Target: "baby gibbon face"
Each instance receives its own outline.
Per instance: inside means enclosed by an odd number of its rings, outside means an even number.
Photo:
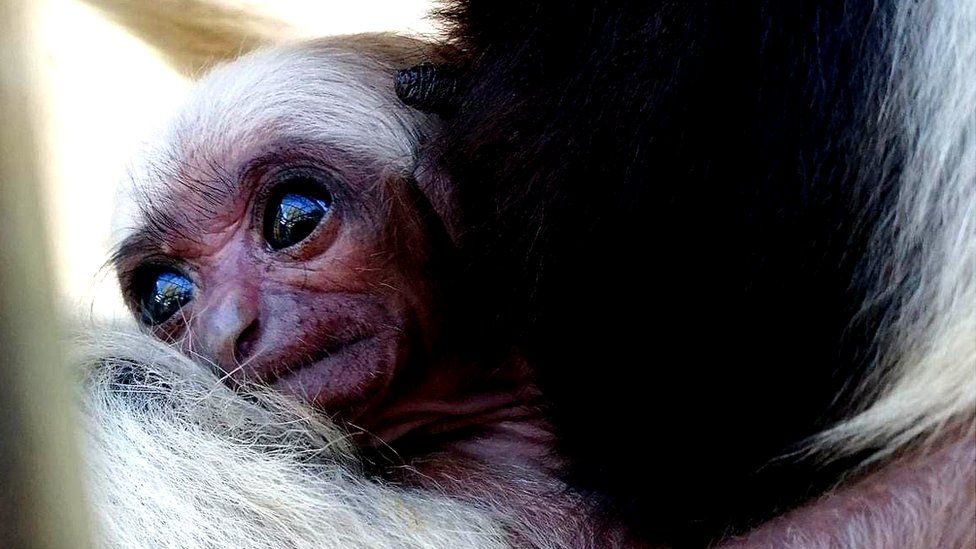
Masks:
[[[186,351],[218,366],[232,382],[260,382],[300,397],[321,408],[354,420],[385,398],[395,377],[414,362],[430,362],[438,340],[437,320],[444,306],[430,252],[444,232],[427,196],[412,177],[416,147],[427,128],[428,120],[400,105],[393,91],[393,71],[409,62],[404,51],[417,51],[413,41],[387,37],[352,37],[260,52],[221,68],[205,78],[159,144],[138,160],[132,174],[131,202],[138,205],[122,220],[125,233],[114,259],[127,304],[138,320],[159,337],[180,343]]]

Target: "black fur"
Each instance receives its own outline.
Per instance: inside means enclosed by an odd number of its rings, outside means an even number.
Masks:
[[[398,71],[395,76],[395,90],[400,100],[405,104],[424,112],[445,115],[453,114],[456,108],[458,81],[452,74],[449,67],[438,67],[429,62],[425,62],[415,66]]]
[[[892,201],[901,147],[873,127],[888,68],[883,53],[894,0],[603,1],[469,0],[452,2],[443,9],[463,56],[455,68],[461,82],[455,115],[430,150],[429,162],[441,166],[457,185],[466,231],[461,242],[479,287],[481,311],[493,311],[482,332],[490,341],[516,341],[537,367],[539,383],[550,400],[563,451],[571,460],[568,481],[651,540],[696,547],[731,530],[740,530],[824,490],[843,467],[819,468],[788,455],[807,437],[858,406],[844,391],[872,369],[874,334],[891,304],[883,302],[861,309],[877,272],[865,259],[872,233]]]

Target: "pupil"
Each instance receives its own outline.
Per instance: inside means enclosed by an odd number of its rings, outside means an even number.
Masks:
[[[165,321],[193,298],[193,284],[186,276],[174,271],[163,271],[157,275],[142,303],[142,321],[147,324],[155,325]]]
[[[327,196],[318,196],[293,192],[289,192],[282,195],[277,201],[273,201],[269,204],[270,216],[266,217],[267,222],[265,238],[273,249],[277,250],[291,246],[300,242],[309,236],[315,229],[326,215],[331,205],[331,199]]]

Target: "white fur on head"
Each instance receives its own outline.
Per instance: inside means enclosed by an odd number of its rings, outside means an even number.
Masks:
[[[129,331],[96,329],[82,340],[80,362],[84,375],[83,405],[88,484],[100,547],[155,548],[392,548],[415,547],[448,548],[490,548],[507,546],[504,533],[488,515],[456,501],[430,493],[395,489],[367,479],[357,471],[357,462],[338,430],[304,407],[266,391],[255,390],[241,396],[222,385],[216,377],[171,348],[146,335]]]
[[[889,52],[894,68],[887,97],[885,131],[909,141],[896,209],[878,236],[877,260],[885,267],[881,292],[899,296],[900,315],[890,321],[888,332],[882,335],[882,366],[890,370],[891,378],[875,403],[864,412],[824,433],[816,443],[829,451],[851,452],[881,447],[880,457],[918,438],[938,433],[948,423],[962,421],[972,433],[976,414],[976,1],[934,0],[926,2],[902,2],[895,20]]]
[[[410,175],[414,168],[417,147],[432,123],[429,117],[402,104],[395,95],[393,81],[395,70],[418,63],[428,48],[423,41],[388,34],[364,34],[314,40],[260,50],[214,70],[202,79],[167,129],[141,153],[130,168],[130,181],[120,189],[112,239],[118,243],[144,222],[145,201],[169,195],[180,170],[187,167],[213,171],[214,161],[272,140],[294,140],[335,145],[355,157],[374,159],[392,174]]]

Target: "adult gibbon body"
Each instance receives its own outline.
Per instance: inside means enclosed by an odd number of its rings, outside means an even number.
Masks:
[[[885,457],[956,422],[970,438],[976,385],[976,3],[946,1],[647,2],[463,0],[443,8],[461,59],[447,67],[422,67],[400,74],[400,95],[408,103],[443,115],[446,125],[430,147],[428,164],[454,184],[465,229],[462,239],[490,335],[507,346],[514,339],[528,357],[553,418],[569,481],[651,541],[694,545],[741,530],[821,493],[867,457]]]

